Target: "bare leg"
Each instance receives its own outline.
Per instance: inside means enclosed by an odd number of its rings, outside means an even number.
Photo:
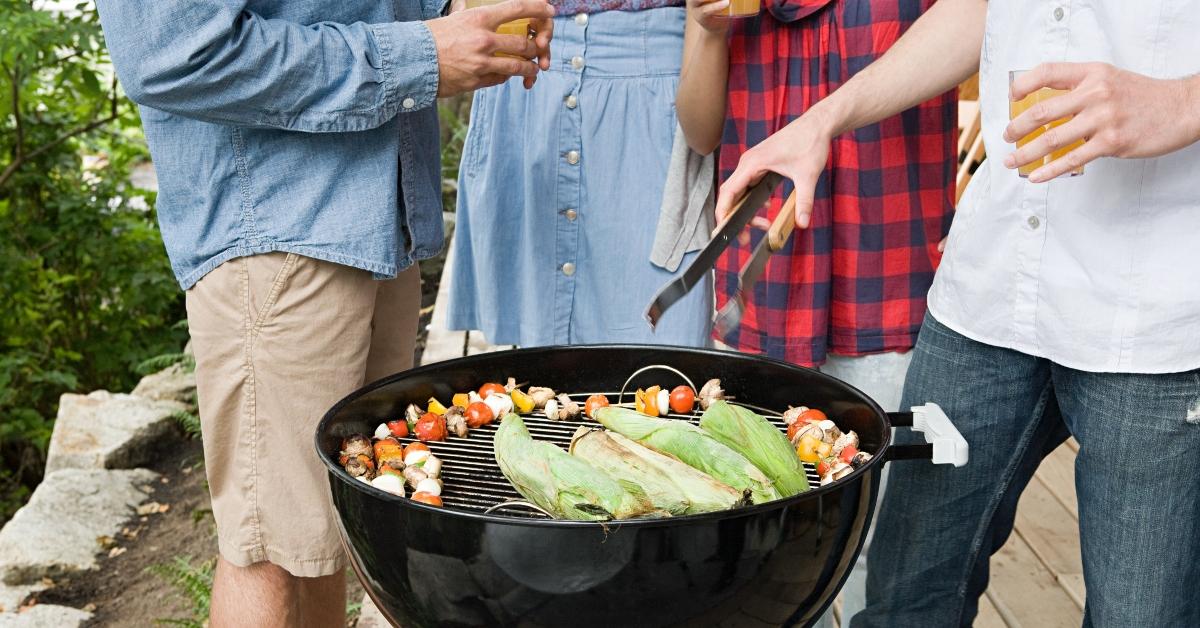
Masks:
[[[339,628],[345,625],[345,610],[346,598],[344,572],[317,578],[301,578],[293,576],[283,569],[270,563],[258,563],[245,567],[238,567],[219,557],[213,585],[210,619],[210,628],[235,628],[243,626],[255,626],[261,628]]]

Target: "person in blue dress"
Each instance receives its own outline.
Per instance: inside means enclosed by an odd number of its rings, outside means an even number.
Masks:
[[[709,345],[712,310],[712,284],[700,285],[668,312],[652,331],[643,313],[656,293],[691,261],[696,245],[677,249],[669,262],[651,263],[652,249],[684,241],[703,243],[711,227],[711,217],[691,212],[681,233],[665,232],[660,223],[669,170],[680,171],[671,164],[677,126],[674,101],[680,71],[685,20],[684,0],[562,0],[550,3],[556,7],[550,70],[539,74],[536,86],[527,92],[518,80],[476,92],[460,170],[454,259],[448,272],[451,287],[448,320],[451,329],[482,330],[489,343],[525,346],[622,342],[699,346]],[[679,196],[695,195],[690,184]]]

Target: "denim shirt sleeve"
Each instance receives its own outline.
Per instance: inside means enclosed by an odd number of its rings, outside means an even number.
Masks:
[[[424,20],[433,19],[442,16],[447,10],[451,0],[422,0],[422,15]]]
[[[185,117],[220,124],[311,132],[349,132],[376,128],[401,112],[422,109],[435,102],[438,85],[437,55],[431,33],[423,22],[404,22],[339,24],[328,22],[306,25],[286,20],[268,19],[246,10],[247,0],[190,0],[183,2],[156,2],[144,0],[97,0],[99,12],[112,59],[127,95],[138,104]]]

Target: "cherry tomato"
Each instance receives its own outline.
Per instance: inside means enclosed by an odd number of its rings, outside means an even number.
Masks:
[[[414,431],[417,438],[423,441],[444,441],[447,436],[447,430],[445,421],[443,417],[433,413],[426,413],[418,420]]]
[[[386,424],[392,435],[397,438],[403,438],[409,435],[409,429],[406,420],[401,419],[387,422]]]
[[[817,472],[819,476],[824,476],[834,465],[837,461],[832,458],[823,458],[817,465]]]
[[[469,405],[466,410],[466,418],[468,427],[472,429],[478,428],[492,423],[495,419],[495,415],[492,409],[488,405],[483,402],[476,402]]]
[[[594,418],[594,411],[598,408],[610,406],[610,403],[606,396],[602,394],[593,394],[585,401],[585,414],[589,417]]]
[[[793,423],[788,425],[787,430],[787,437],[789,441],[794,441],[796,433],[800,430],[801,424],[799,421]]]
[[[481,398],[486,399],[491,393],[498,393],[505,394],[507,392],[503,385],[496,383],[486,383],[479,389],[478,393]]]
[[[845,463],[849,464],[851,460],[858,451],[856,447],[852,445],[846,445],[840,453],[840,459]]]
[[[423,443],[417,442],[408,444],[404,449],[403,454],[406,459],[410,453],[417,451],[421,451],[430,452],[430,448]]]
[[[818,409],[810,408],[799,415],[794,423],[799,425],[827,420],[825,413]]]
[[[695,402],[695,395],[693,390],[689,386],[681,385],[673,389],[670,394],[670,400],[669,404],[672,411],[681,414],[688,413],[693,410]]]
[[[411,495],[411,500],[442,508],[443,504],[442,499],[438,496],[425,492],[416,492]]]

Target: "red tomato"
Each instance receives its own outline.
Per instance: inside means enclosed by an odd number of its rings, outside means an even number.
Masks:
[[[856,447],[852,445],[846,445],[842,450],[840,454],[840,459],[845,463],[849,464],[851,460],[858,451]]]
[[[406,458],[411,452],[419,451],[423,451],[430,452],[430,448],[423,443],[417,442],[408,444],[403,450],[403,454]]]
[[[432,413],[426,413],[416,422],[415,433],[416,437],[422,441],[442,441],[446,440],[447,434],[447,430],[445,421],[443,417]]]
[[[472,429],[478,428],[492,423],[495,419],[495,415],[491,408],[486,404],[482,402],[476,402],[469,405],[466,411],[466,419],[468,427]]]
[[[817,465],[817,471],[819,476],[824,476],[833,466],[836,461],[834,458],[823,458]]]
[[[606,407],[610,405],[610,403],[606,396],[602,394],[593,394],[585,401],[585,414],[589,417],[594,418],[594,410],[601,407]]]
[[[682,414],[692,412],[695,402],[695,395],[693,390],[689,386],[680,385],[673,389],[670,394],[670,400],[669,404],[672,411]]]
[[[386,424],[392,435],[397,438],[403,438],[409,435],[408,423],[402,419],[387,422]]]
[[[798,432],[802,424],[798,421],[788,425],[787,430],[787,437],[789,441],[793,441],[797,432]]]
[[[507,392],[503,385],[496,383],[489,383],[482,385],[478,392],[480,397],[486,399],[491,393],[497,393],[506,394]]]
[[[809,423],[822,421],[827,419],[825,413],[818,409],[810,408],[798,416],[795,424],[799,424],[801,425]]]
[[[415,501],[438,507],[442,507],[443,503],[440,497],[426,492],[417,492],[412,494],[411,499]]]

